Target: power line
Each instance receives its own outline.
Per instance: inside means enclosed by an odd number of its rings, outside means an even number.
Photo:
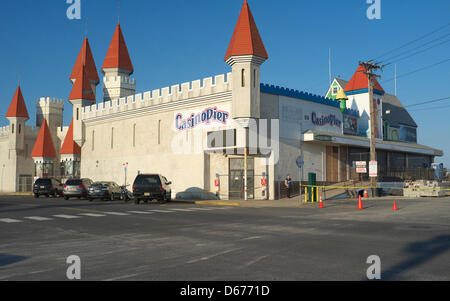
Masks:
[[[435,48],[439,46],[447,43],[450,42],[450,39],[449,39],[445,41],[434,45],[430,47],[420,51],[417,51],[404,57],[402,57],[387,64],[384,66],[387,66],[393,63],[394,62],[398,62],[409,58],[418,54],[424,53],[425,52],[431,49]],[[426,46],[424,45],[420,47],[419,48]]]
[[[397,79],[403,77],[428,69],[433,67],[447,62],[450,61],[450,58],[444,60],[434,64],[420,68],[416,70],[403,74],[399,76],[397,76]],[[395,80],[395,77],[382,81],[382,82],[386,83],[390,81]]]
[[[440,110],[448,108],[450,108],[450,105],[445,105],[447,106],[443,106],[433,107],[428,108],[414,109],[409,111],[414,112],[421,111],[430,110],[435,110],[440,109]]]
[[[433,103],[441,101],[450,99],[450,96],[448,97],[436,99],[431,100],[422,102],[409,105],[405,106],[405,108],[410,107],[417,106],[425,104]]]
[[[393,49],[383,54],[372,60],[370,61],[374,61],[379,59],[398,50],[410,45],[427,37],[428,36],[433,34],[449,26],[450,26],[450,23],[449,23],[442,26],[437,29],[430,32],[412,41],[406,43],[399,47]]]
[[[417,52],[416,50],[424,47],[434,42],[441,40],[446,37],[450,36],[450,33],[430,41],[424,44],[413,49],[408,50],[399,54],[393,56],[387,59],[386,59],[382,61],[388,62],[393,60],[398,57],[400,57],[403,55],[408,55],[404,58],[402,58],[395,60],[396,62],[410,57],[417,54],[422,53],[431,49],[439,46],[446,43],[450,42],[450,40],[447,40],[443,42],[439,43],[436,44],[424,50],[418,51]],[[408,54],[412,51],[416,51],[412,54]]]

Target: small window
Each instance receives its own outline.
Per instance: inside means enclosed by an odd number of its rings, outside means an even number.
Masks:
[[[245,87],[245,69],[242,69],[241,72],[241,86],[244,87]]]
[[[136,124],[134,124],[133,127],[133,147],[137,146],[136,145]]]
[[[256,87],[256,69],[254,69],[253,80],[253,85],[255,89]]]
[[[18,133],[21,134],[21,124],[19,124],[18,129]]]
[[[79,108],[77,108],[76,111],[76,120],[79,120]]]
[[[15,124],[12,124],[12,134],[14,134],[15,128]]]
[[[161,120],[158,120],[158,145],[162,144],[161,143]]]
[[[114,143],[114,128],[112,128],[111,131],[111,149],[113,149]]]
[[[92,151],[94,151],[95,141],[95,132],[93,129],[92,134]]]

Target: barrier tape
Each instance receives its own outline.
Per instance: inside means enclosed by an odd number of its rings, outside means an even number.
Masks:
[[[427,188],[411,187],[361,187],[341,186],[327,186],[307,185],[300,185],[303,187],[322,188],[344,189],[407,189],[436,190],[446,190],[450,191],[450,189],[446,188],[441,188],[431,187]]]

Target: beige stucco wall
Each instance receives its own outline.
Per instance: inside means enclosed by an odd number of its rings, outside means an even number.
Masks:
[[[181,136],[183,140],[189,135],[199,132],[202,139],[206,139],[206,132],[222,128],[215,123],[200,129],[180,131],[175,130],[175,115],[181,112],[197,112],[205,108],[217,106],[219,109],[231,105],[231,97],[218,101],[199,102],[186,103],[182,105],[176,104],[162,109],[152,108],[147,112],[138,112],[131,110],[126,115],[119,117],[115,113],[99,119],[84,120],[85,126],[85,143],[82,148],[81,173],[82,177],[90,178],[95,181],[114,181],[121,185],[125,183],[125,173],[123,164],[128,162],[126,184],[132,184],[138,173],[160,173],[172,182],[172,191],[173,197],[188,198],[204,198],[206,193],[214,190],[214,179],[210,175],[220,169],[224,162],[204,153],[202,149],[196,150],[192,144],[186,144],[182,154],[173,149],[174,139]]]

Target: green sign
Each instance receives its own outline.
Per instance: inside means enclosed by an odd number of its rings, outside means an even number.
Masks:
[[[318,136],[314,136],[314,140],[318,141],[327,142],[331,142],[332,140],[332,136],[324,135],[316,135]]]

